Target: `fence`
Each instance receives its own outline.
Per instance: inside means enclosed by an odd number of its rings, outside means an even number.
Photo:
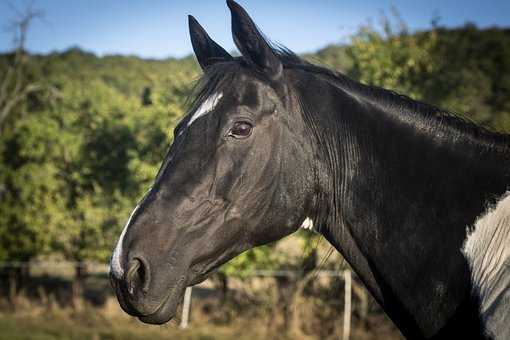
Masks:
[[[343,331],[342,340],[348,340],[350,337],[351,319],[352,283],[352,274],[350,269],[341,271],[321,270],[314,272],[314,275],[319,276],[340,277],[344,279],[344,296]],[[191,303],[193,287],[188,287],[185,292],[183,302],[182,315],[180,325],[181,328],[185,329],[189,326],[189,322],[191,310]],[[261,270],[259,271],[255,271],[249,276],[270,277],[284,277],[288,276],[293,277],[300,272],[292,271],[265,271]]]
[[[65,271],[70,269],[85,268],[94,272],[101,272],[106,274],[108,271],[108,265],[103,263],[91,262],[53,261],[37,261],[27,262],[11,261],[9,262],[0,262],[0,269],[11,268],[28,268],[32,271],[44,271],[49,269],[53,272],[62,270]],[[344,270],[315,270],[310,273],[315,277],[336,277],[344,280],[344,302],[342,339],[347,340],[350,338],[352,306],[352,273],[350,269]],[[304,274],[300,271],[292,270],[255,270],[247,276],[252,277],[285,277],[294,278]],[[179,326],[184,329],[188,328],[190,324],[191,306],[193,291],[193,287],[188,287],[185,291],[183,302],[181,320]]]

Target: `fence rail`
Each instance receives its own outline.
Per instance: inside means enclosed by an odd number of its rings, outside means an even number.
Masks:
[[[100,262],[90,261],[47,261],[0,261],[0,269],[5,268],[31,268],[35,269],[40,268],[54,268],[71,267],[75,268],[78,267],[102,270],[108,272],[109,268],[109,264]],[[243,274],[243,276],[250,277],[299,277],[305,273],[301,270],[272,270],[257,269]],[[313,270],[311,271],[315,276],[338,277],[344,277],[344,270],[326,270],[323,269],[319,270]]]
[[[76,267],[104,267],[106,270],[110,264],[92,261],[0,261],[0,268],[34,268],[39,267],[50,268],[71,266]]]

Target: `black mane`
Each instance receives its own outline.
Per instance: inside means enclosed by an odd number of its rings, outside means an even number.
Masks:
[[[309,72],[321,76],[326,80],[346,93],[358,98],[362,98],[374,105],[387,112],[395,112],[403,116],[407,116],[411,115],[417,118],[419,117],[424,119],[426,124],[433,122],[439,123],[439,127],[446,127],[455,132],[466,135],[475,140],[489,145],[506,149],[510,148],[510,135],[493,131],[487,127],[479,125],[465,116],[461,116],[455,113],[443,110],[433,105],[418,101],[394,91],[375,86],[360,83],[339,72],[332,70],[328,68],[312,64],[302,59],[291,51],[285,48],[281,48],[274,51],[282,61],[285,68],[290,69],[297,69]]]
[[[489,128],[478,124],[466,117],[439,108],[433,105],[418,101],[394,91],[371,85],[362,84],[339,72],[325,67],[313,64],[303,59],[286,47],[270,44],[275,54],[280,60],[284,68],[304,71],[314,74],[353,97],[363,100],[386,112],[392,113],[396,118],[414,122],[422,129],[446,129],[448,133],[462,136],[474,142],[480,143],[486,146],[506,150],[510,149],[510,135],[493,131]],[[191,95],[188,99],[189,111],[193,111],[199,104],[213,93],[231,85],[241,67],[256,68],[241,56],[232,61],[226,62],[220,62],[210,66],[204,74],[197,82]]]

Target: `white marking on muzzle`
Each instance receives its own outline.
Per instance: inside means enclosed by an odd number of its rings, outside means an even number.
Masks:
[[[300,227],[301,228],[308,230],[313,230],[314,224],[313,220],[309,217],[306,217],[304,221],[302,223]]]
[[[110,271],[117,279],[121,279],[124,275],[124,271],[121,264],[121,258],[123,251],[123,239],[134,215],[138,209],[140,205],[137,205],[131,214],[123,230],[117,243],[111,260],[110,267]]]
[[[213,94],[202,103],[195,112],[187,124],[188,127],[197,119],[211,112],[216,106],[219,100],[222,98],[223,94],[221,92],[219,93],[215,93]]]

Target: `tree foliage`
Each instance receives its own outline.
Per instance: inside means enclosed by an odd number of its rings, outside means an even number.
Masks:
[[[431,30],[412,33],[401,22],[384,19],[382,31],[368,26],[362,28],[354,38],[347,51],[353,62],[352,68],[348,72],[351,76],[365,83],[391,89],[415,99],[427,102],[455,113],[460,116],[500,131],[510,131],[509,117],[510,113],[510,30],[493,28],[484,30],[480,30],[470,23],[461,28],[451,29],[434,26]]]
[[[4,121],[0,138],[0,261],[29,260],[35,257],[56,254],[65,259],[81,261],[88,260],[108,261],[113,246],[129,213],[151,183],[172,139],[171,131],[186,109],[186,98],[200,72],[193,58],[158,60],[142,60],[134,57],[110,56],[100,58],[76,48],[64,52],[45,55],[30,55],[24,73],[27,85],[31,79],[45,86],[28,94],[14,106]],[[501,29],[480,30],[471,25],[456,29],[434,28],[428,31],[409,33],[405,27],[387,22],[382,31],[366,27],[355,36],[349,46],[330,46],[308,57],[341,69],[362,82],[389,88],[462,114],[478,122],[491,125],[495,129],[510,131],[510,31]],[[246,252],[223,269],[228,275],[243,275],[253,269],[276,269],[287,259],[272,245]],[[12,54],[0,56],[0,75],[6,76]]]

